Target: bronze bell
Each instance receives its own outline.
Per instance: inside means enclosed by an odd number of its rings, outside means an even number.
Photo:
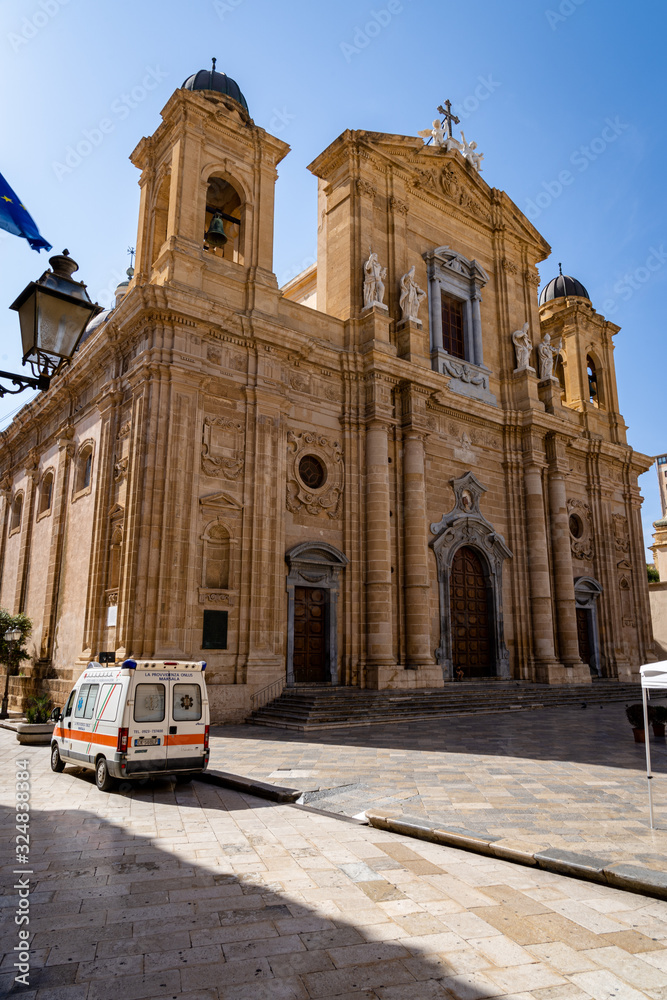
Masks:
[[[223,247],[228,241],[224,231],[224,226],[222,218],[220,214],[216,212],[211,220],[209,228],[205,235],[205,241],[211,246],[215,248]]]

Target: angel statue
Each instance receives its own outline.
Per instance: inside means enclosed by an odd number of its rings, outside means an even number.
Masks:
[[[433,128],[419,131],[418,135],[426,140],[433,139],[434,145],[444,149],[445,152],[455,149],[461,150],[461,142],[446,134],[445,128],[438,118],[432,122]]]
[[[512,334],[512,340],[515,347],[517,366],[516,371],[528,369],[533,370],[530,364],[530,357],[533,346],[529,332],[529,323],[525,322],[522,328],[515,330]]]
[[[477,172],[481,172],[481,160],[484,158],[482,154],[476,152],[477,147],[477,143],[473,141],[469,143],[466,139],[463,131],[461,131],[462,146],[461,150],[462,154],[471,164]]]
[[[419,136],[425,139],[433,139],[434,146],[444,146],[446,141],[445,136],[445,130],[439,119],[435,118],[432,123],[432,129],[422,130],[418,132]]]
[[[420,306],[427,293],[422,289],[418,285],[414,279],[415,273],[415,266],[413,265],[405,275],[401,278],[400,285],[401,291],[400,293],[399,304],[402,311],[402,317],[403,321],[407,321],[420,322],[418,318],[418,314]]]
[[[383,305],[383,299],[385,291],[384,279],[387,277],[387,269],[382,267],[379,263],[377,254],[373,252],[369,249],[369,257],[364,266],[364,271],[365,275],[363,288],[364,300],[364,308],[368,308],[374,305]]]

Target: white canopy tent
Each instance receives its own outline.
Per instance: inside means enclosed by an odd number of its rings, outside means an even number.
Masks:
[[[649,802],[650,828],[654,829],[653,816],[653,810],[651,781],[653,776],[651,772],[651,759],[648,716],[648,691],[652,689],[661,689],[667,691],[667,660],[644,665],[640,668],[641,680],[645,738],[646,762]]]

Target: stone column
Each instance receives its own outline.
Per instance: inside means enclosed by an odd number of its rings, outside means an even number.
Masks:
[[[75,448],[73,441],[75,431],[71,425],[67,425],[58,436],[59,457],[57,473],[53,486],[53,506],[49,557],[43,615],[43,627],[40,652],[40,660],[45,666],[50,662],[53,651],[63,566],[63,552],[69,503],[70,471]]]
[[[386,424],[374,419],[366,428],[366,624],[367,662],[370,669],[370,686],[380,686],[379,669],[393,664],[392,604],[391,585],[391,552],[388,453],[388,429]]]
[[[426,532],[425,480],[424,467],[424,434],[414,430],[406,430],[403,435],[404,579],[407,666],[416,667],[434,663],[430,650],[428,546]]]
[[[429,273],[430,322],[431,334],[431,350],[443,350],[442,311],[442,291],[439,282],[431,280],[431,276]]]
[[[26,605],[31,556],[32,536],[34,521],[34,510],[40,474],[37,455],[32,451],[26,471],[27,475],[27,486],[22,513],[22,524],[21,541],[17,577],[17,589],[15,603],[15,613],[25,613]]]
[[[472,337],[474,357],[474,363],[477,365],[483,365],[483,347],[482,334],[481,311],[481,293],[476,289],[471,299],[472,309]]]
[[[581,667],[578,643],[574,585],[564,472],[552,468],[549,473],[549,502],[551,519],[550,524],[558,641],[561,662],[567,667]]]
[[[549,682],[549,667],[555,665],[554,637],[550,579],[541,468],[534,462],[530,461],[524,468],[525,501],[526,509],[526,531],[528,547],[528,562],[530,582],[530,593],[525,595],[525,599],[530,603],[533,629],[533,646],[537,668],[536,681]]]

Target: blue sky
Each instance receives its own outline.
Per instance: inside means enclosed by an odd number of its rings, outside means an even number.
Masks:
[[[650,456],[667,450],[667,432],[658,417],[661,367],[664,363],[662,302],[667,289],[667,243],[664,110],[666,5],[656,0],[631,5],[614,0],[473,0],[461,5],[444,0],[339,0],[335,5],[293,0],[277,4],[268,0],[134,0],[5,0],[0,38],[0,77],[3,99],[0,167],[56,250],[69,248],[93,297],[106,304],[129,262],[125,250],[136,242],[139,174],[127,158],[140,138],[156,130],[161,107],[190,73],[209,66],[211,57],[241,85],[254,120],[290,144],[292,151],[279,167],[274,268],[281,283],[314,260],[316,252],[316,182],[305,166],[346,127],[412,135],[429,125],[438,104],[449,97],[464,113],[463,128],[484,154],[484,177],[490,185],[505,189],[553,246],[552,257],[540,267],[543,283],[557,273],[557,262],[586,285],[595,308],[623,328],[615,341],[620,404],[632,446]],[[22,240],[0,233],[0,368],[20,366],[17,316],[6,309],[22,288],[48,265]],[[654,469],[643,477],[645,538],[650,543],[651,522],[661,515]],[[0,400],[0,421],[28,397]],[[80,162],[67,152],[83,142]]]

